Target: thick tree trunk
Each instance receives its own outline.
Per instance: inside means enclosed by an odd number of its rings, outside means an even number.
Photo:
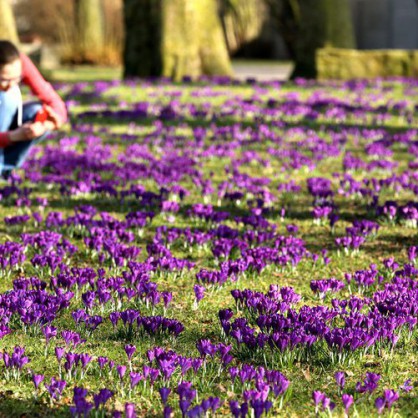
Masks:
[[[355,40],[349,0],[267,0],[276,17],[279,29],[295,62],[295,68],[291,78],[300,77],[315,78],[317,73],[315,62],[316,50],[324,47],[355,48]]]
[[[161,75],[163,70],[162,61],[161,37],[162,33],[162,0],[124,0],[124,13],[125,41],[123,58],[124,66],[124,78],[135,77],[146,77],[152,75]]]
[[[265,3],[259,0],[222,0],[220,14],[223,28],[229,52],[234,53],[247,43],[256,39],[260,34],[264,23],[266,19],[267,11]]]
[[[9,0],[0,0],[0,39],[3,39],[11,41],[17,44],[18,42],[18,38],[15,20],[14,17],[11,5]]]
[[[93,63],[100,59],[104,49],[104,27],[103,10],[101,0],[76,0],[75,6],[76,6],[75,12],[77,32],[77,51],[81,62],[91,62]]]
[[[231,75],[232,71],[221,25],[217,11],[217,4],[215,0],[124,0],[124,14],[126,31],[124,57],[125,68],[124,77],[147,76],[167,76],[179,81],[184,76],[195,77],[201,75]]]

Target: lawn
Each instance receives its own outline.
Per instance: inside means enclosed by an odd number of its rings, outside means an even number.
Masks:
[[[418,375],[417,334],[418,301],[417,238],[418,204],[418,82],[402,79],[319,83],[297,79],[296,83],[236,81],[221,78],[173,84],[167,80],[117,81],[114,71],[75,69],[54,74],[57,89],[70,109],[70,124],[34,149],[25,166],[0,186],[1,223],[0,260],[0,417],[93,416],[287,416],[416,416]]]

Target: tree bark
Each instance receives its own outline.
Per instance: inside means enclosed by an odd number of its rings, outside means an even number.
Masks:
[[[123,58],[124,66],[124,78],[137,77],[157,76],[162,74],[163,69],[162,62],[161,38],[162,32],[162,0],[124,0],[124,14],[125,38]]]
[[[7,0],[0,0],[0,39],[8,40],[16,44],[18,43],[18,38],[16,24],[10,2]]]
[[[220,16],[229,52],[233,54],[245,44],[254,40],[260,35],[264,23],[266,19],[267,11],[266,6],[264,1],[256,0],[222,0],[220,3]]]
[[[177,81],[186,76],[196,77],[200,75],[231,75],[232,71],[221,25],[217,10],[217,0],[124,0],[124,14],[126,33],[124,55],[124,77],[164,76],[171,77]]]
[[[99,61],[104,49],[104,21],[101,0],[76,0],[75,6],[76,6],[75,12],[77,32],[77,51],[80,61],[84,63],[93,63]]]
[[[289,49],[291,55],[295,62],[292,78],[300,77],[315,78],[317,74],[315,60],[316,50],[324,47],[355,48],[355,39],[349,0],[268,0],[276,19],[280,31]]]

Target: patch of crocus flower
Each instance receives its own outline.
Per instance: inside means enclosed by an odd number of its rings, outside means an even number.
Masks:
[[[322,415],[384,412],[404,407],[396,402],[415,389],[410,379],[397,382],[397,389],[387,388],[387,372],[372,369],[353,378],[350,367],[371,357],[399,355],[415,340],[418,317],[417,252],[414,233],[417,226],[418,160],[416,106],[412,99],[418,92],[415,80],[322,82],[297,79],[295,83],[238,81],[223,77],[199,80],[198,87],[185,77],[185,87],[171,84],[168,79],[61,84],[57,87],[77,116],[72,118],[71,132],[35,147],[21,174],[15,172],[0,189],[5,237],[0,244],[0,339],[2,344],[0,374],[6,386],[18,385],[20,397],[34,388],[34,398],[54,409],[61,407],[75,417],[102,416],[133,417],[146,415],[195,417],[225,415],[240,417],[278,416],[304,398],[301,413]],[[336,383],[313,387],[308,373],[318,373],[318,365],[332,375]],[[118,96],[118,88],[147,92],[147,99],[135,102]],[[295,382],[302,369],[306,380],[302,390]],[[405,96],[400,100],[395,93],[400,86]]]

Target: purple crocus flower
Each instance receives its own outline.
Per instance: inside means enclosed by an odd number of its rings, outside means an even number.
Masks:
[[[164,377],[164,379],[169,380],[171,376],[174,372],[176,368],[176,363],[175,365],[174,359],[165,359],[162,358],[158,359],[158,364],[162,373]]]
[[[65,348],[63,347],[55,347],[55,353],[58,361],[59,363],[64,356],[65,354]]]
[[[78,387],[74,387],[74,393],[73,398],[74,406],[70,406],[70,412],[73,417],[79,417],[83,416],[85,417],[89,416],[90,412],[93,408],[93,404],[87,401],[86,398],[88,392],[86,389]]]
[[[163,404],[166,405],[168,398],[171,392],[171,389],[166,387],[163,387],[159,389],[159,391],[161,398]]]
[[[389,409],[392,407],[393,403],[397,401],[399,398],[399,393],[392,389],[387,389],[385,390],[384,391],[384,397],[387,408]]]
[[[173,409],[166,405],[164,408],[163,413],[163,418],[168,418],[172,417]]]
[[[60,380],[58,380],[53,377],[52,377],[49,385],[45,384],[45,386],[48,391],[52,399],[58,399],[61,395],[63,391],[66,386],[66,381]]]
[[[120,380],[122,380],[126,372],[127,368],[127,366],[123,365],[117,365],[116,368],[118,374],[120,378]]]
[[[93,397],[96,410],[97,409],[98,409],[100,405],[104,405],[114,394],[112,391],[106,388],[104,388],[100,390],[98,394],[94,394]]]
[[[234,418],[239,418],[241,415],[241,409],[238,401],[231,400],[229,403],[230,411]]]
[[[209,340],[202,339],[196,343],[196,346],[199,352],[202,357],[206,357],[208,355],[212,357],[214,357],[217,351],[217,348],[215,344],[214,344]]]
[[[178,384],[178,386],[177,391],[179,395],[180,399],[184,399],[190,401],[190,402],[194,400],[196,396],[197,392],[197,391],[192,388],[192,384],[193,383],[184,381]]]
[[[413,390],[413,386],[409,383],[411,383],[411,379],[407,379],[399,388],[401,390],[405,392],[411,392],[409,391]]]
[[[356,385],[356,388],[357,392],[362,393],[368,392],[371,393],[375,391],[377,389],[379,380],[380,380],[380,375],[369,372],[367,372],[366,375],[363,385],[359,381]]]
[[[119,320],[121,316],[119,312],[112,312],[109,314],[109,318],[112,323],[113,326],[116,327]]]
[[[316,413],[318,412],[319,408],[319,407],[322,403],[325,397],[325,395],[323,392],[319,391],[313,391],[312,396],[315,406]]]
[[[36,374],[35,373],[32,377],[33,382],[36,390],[37,388],[38,390],[39,385],[44,379],[44,375]]]
[[[107,357],[99,356],[97,359],[98,364],[100,369],[103,369],[106,364],[109,361]]]
[[[347,394],[343,394],[342,397],[342,401],[346,415],[348,415],[349,408],[353,405],[354,401],[354,399],[352,395]]]
[[[79,356],[80,361],[83,369],[85,369],[90,362],[91,362],[92,358],[88,353],[81,353]]]
[[[343,372],[336,372],[334,375],[336,382],[340,390],[344,389],[345,383],[345,373]]]
[[[332,411],[335,407],[335,403],[331,402],[330,398],[328,398],[325,394],[325,393],[319,391],[315,391],[312,393],[312,397],[315,405],[315,410],[317,414],[320,406],[323,411],[329,410]]]
[[[288,224],[286,227],[287,231],[291,234],[292,234],[296,235],[299,229],[297,226],[297,225],[292,224]]]
[[[414,263],[418,255],[418,246],[412,246],[408,248],[408,258],[411,263]]]
[[[187,413],[189,406],[190,408],[191,402],[188,400],[184,399],[180,399],[179,402],[179,406],[182,413],[182,416],[185,417]]]
[[[230,408],[231,412],[234,417],[235,418],[244,418],[247,416],[249,409],[248,403],[246,402],[242,403],[240,407],[238,401],[231,401],[230,404]]]
[[[47,325],[48,326],[43,327],[42,330],[46,340],[47,345],[49,341],[49,340],[57,335],[57,330],[55,327]]]
[[[130,382],[131,389],[132,389],[137,386],[140,381],[143,380],[143,375],[140,373],[131,372],[130,374],[130,378],[131,384]]]
[[[382,397],[377,397],[375,401],[375,406],[379,415],[382,414],[385,407],[385,399]]]
[[[167,309],[169,306],[173,298],[173,296],[172,292],[161,292],[162,300],[163,298],[164,307]]]
[[[128,344],[127,346],[126,344],[124,348],[129,360],[130,361],[132,357],[136,350],[136,347],[133,345]]]
[[[182,375],[183,377],[192,366],[192,362],[193,360],[194,359],[190,358],[179,356],[177,359],[178,365],[180,366]]]
[[[204,298],[206,289],[204,286],[198,285],[194,285],[194,291],[196,299],[196,302],[198,302]]]
[[[135,407],[133,403],[125,403],[125,418],[136,418],[137,416],[135,411]]]

